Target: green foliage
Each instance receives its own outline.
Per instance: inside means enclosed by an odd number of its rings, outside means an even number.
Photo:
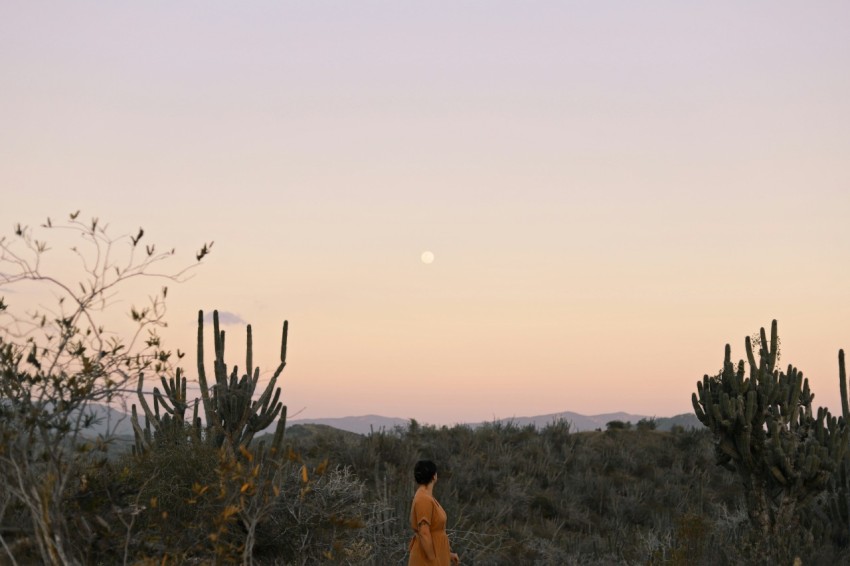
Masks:
[[[619,420],[614,420],[606,423],[606,431],[628,430],[632,428],[631,422],[626,422]]]

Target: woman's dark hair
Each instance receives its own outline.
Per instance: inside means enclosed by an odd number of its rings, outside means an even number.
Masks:
[[[437,472],[437,467],[431,460],[420,460],[415,464],[414,471],[414,477],[417,484],[426,485],[432,481]]]

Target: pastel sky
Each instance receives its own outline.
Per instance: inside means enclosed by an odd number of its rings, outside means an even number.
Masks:
[[[7,236],[16,222],[35,224],[80,209],[128,233],[143,225],[152,241],[190,255],[204,241],[216,240],[213,252],[192,280],[170,291],[168,343],[192,352],[197,311],[218,308],[253,324],[260,367],[274,369],[282,320],[290,320],[289,362],[282,384],[288,409],[302,418],[381,414],[440,424],[571,410],[587,414],[620,411],[662,416],[688,412],[696,380],[720,367],[725,342],[742,358],[744,337],[779,319],[783,364],[794,363],[810,378],[817,402],[838,409],[837,351],[850,345],[850,2],[835,2],[345,1],[311,0],[299,2],[5,2],[0,5],[0,226]],[[242,325],[228,325],[230,360],[241,364]],[[436,256],[429,266],[419,260],[426,249]]]

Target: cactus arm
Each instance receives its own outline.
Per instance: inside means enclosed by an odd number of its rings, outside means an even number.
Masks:
[[[213,337],[215,356],[213,366],[215,382],[211,384],[205,368],[203,336],[204,317],[202,311],[198,311],[197,367],[201,396],[193,402],[192,426],[196,429],[191,436],[200,440],[204,438],[215,446],[223,447],[232,454],[240,454],[239,447],[248,447],[257,433],[272,425],[278,419],[272,448],[279,453],[285,427],[286,409],[280,400],[281,388],[277,386],[277,380],[285,367],[288,335],[288,321],[284,321],[281,342],[281,361],[274,374],[255,400],[260,378],[260,369],[254,366],[252,327],[248,327],[246,341],[246,362],[244,375],[236,365],[229,370],[225,360],[225,332],[221,328],[218,311],[213,312]],[[137,435],[150,445],[149,427],[153,426],[156,432],[163,428],[184,427],[185,412],[188,408],[187,397],[187,380],[179,368],[173,378],[160,377],[162,388],[153,388],[153,411],[145,398],[140,379],[138,391],[142,410],[146,416],[146,427],[144,431],[136,424]],[[207,421],[202,429],[198,412],[201,403]]]
[[[775,368],[778,357],[778,324],[776,319],[773,319],[771,325],[771,330],[770,349],[768,352],[768,359],[769,367],[768,371],[772,372]],[[761,334],[764,334],[763,330]],[[762,343],[766,346],[766,343]]]
[[[154,408],[154,415],[157,422],[159,422],[161,418],[160,416],[159,405],[159,398],[157,394],[159,392],[158,391],[155,387],[154,392],[153,402]]]
[[[766,334],[764,327],[762,327],[759,332],[760,338],[759,358],[760,362],[760,366],[764,365],[769,368],[769,345],[767,341]],[[766,370],[769,372],[772,370],[768,369]]]
[[[214,310],[213,317],[214,349],[215,357],[216,361],[222,360],[224,355],[224,337],[222,332],[220,332],[219,318],[218,311]]]
[[[206,422],[208,426],[214,422],[214,407],[211,398],[206,375],[204,361],[203,319],[203,311],[199,309],[198,318],[197,353],[197,361],[198,379],[205,416]]]
[[[154,387],[153,393],[155,404],[155,408],[161,405],[166,414],[174,414],[174,407],[169,406],[168,401],[159,389],[160,388]]]
[[[752,341],[748,335],[745,339],[745,348],[748,361],[750,369],[750,375],[751,379],[754,379],[758,373],[759,366],[756,362],[752,346]]]
[[[287,418],[287,405],[282,405],[278,422],[273,438],[272,444],[272,448],[279,453],[281,451]]]
[[[143,411],[147,420],[150,421],[154,420],[154,416],[144,396],[143,391],[143,375],[140,373],[137,385],[137,394]]]
[[[144,432],[141,427],[138,420],[138,414],[134,403],[131,408],[131,423],[134,433],[134,454],[140,455],[146,451],[149,446],[145,441],[145,437]]]
[[[285,365],[286,361],[286,357],[288,336],[288,321],[284,321],[282,331],[281,349],[281,353],[280,358],[281,364]]]
[[[695,413],[697,417],[704,425],[709,426],[707,419],[706,414],[701,405],[698,397],[696,393],[692,393],[692,403]]]
[[[847,382],[844,353],[843,349],[841,349],[838,356],[839,364],[839,379],[842,413],[845,422],[850,422],[850,401],[848,401]]]
[[[247,325],[246,352],[246,372],[249,376],[253,373],[252,368],[253,370],[252,339],[252,329],[251,324]]]

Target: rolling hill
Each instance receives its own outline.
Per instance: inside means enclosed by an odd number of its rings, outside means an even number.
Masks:
[[[636,423],[642,419],[650,419],[654,417],[623,412],[606,413],[595,415],[585,415],[574,412],[566,411],[542,415],[504,418],[489,422],[511,423],[520,426],[533,425],[538,428],[544,427],[548,424],[561,420],[569,422],[573,431],[578,432],[605,429],[608,422],[617,421]],[[407,428],[411,419],[370,414],[366,415],[334,418],[296,419],[287,421],[287,427],[293,434],[292,427],[300,425],[321,425],[362,435],[383,430],[389,431],[397,427]],[[99,417],[95,424],[86,432],[90,435],[108,436],[108,434],[132,437],[132,429],[129,415],[117,409],[101,405],[92,405],[88,408]],[[655,417],[657,430],[669,430],[676,425],[686,428],[699,428],[703,426],[692,412],[669,417]],[[477,427],[486,423],[478,423],[457,423]]]

